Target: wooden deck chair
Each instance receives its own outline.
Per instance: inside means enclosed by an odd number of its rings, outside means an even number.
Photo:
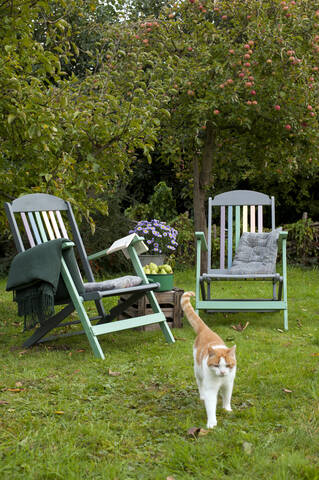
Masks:
[[[5,208],[16,247],[19,253],[48,241],[60,238],[69,239],[75,247],[86,278],[89,283],[84,283],[83,293],[79,294],[75,282],[66,263],[62,257],[61,274],[69,294],[69,302],[64,308],[49,319],[45,324],[40,326],[24,344],[27,348],[37,343],[58,338],[45,336],[58,326],[65,326],[81,322],[84,331],[74,334],[85,333],[96,357],[101,359],[105,358],[98,339],[98,335],[155,323],[159,324],[166,339],[170,343],[174,343],[174,338],[168,326],[164,315],[154,294],[154,290],[158,287],[158,283],[149,283],[141,265],[137,252],[144,239],[134,234],[127,237],[122,241],[118,241],[116,250],[122,248],[127,257],[131,259],[135,274],[142,279],[142,284],[132,287],[101,290],[101,284],[97,283],[93,289],[95,281],[89,261],[107,254],[108,250],[104,250],[90,256],[87,255],[70,203],[54,196],[40,193],[22,196],[11,203],[6,203]],[[146,294],[154,313],[124,320],[114,320],[139,299]],[[102,298],[112,296],[117,296],[130,294],[126,301],[114,307],[106,314],[103,306]],[[94,301],[97,309],[97,315],[90,319],[83,304],[87,301]],[[78,314],[80,321],[63,322],[75,310]],[[69,241],[65,247],[71,246]],[[65,334],[58,337],[71,335]],[[85,288],[89,285],[90,289]]]
[[[224,312],[255,311],[266,312],[284,310],[284,328],[288,330],[287,281],[286,254],[286,246],[287,232],[280,231],[275,229],[275,203],[274,198],[259,192],[243,190],[236,190],[220,194],[208,200],[208,237],[207,241],[203,232],[196,232],[197,251],[196,264],[196,311],[203,309],[210,312]],[[246,280],[269,281],[272,285],[272,297],[265,299],[220,299],[214,298],[212,282],[217,281],[236,281]],[[214,223],[216,218],[220,220],[219,259],[213,258],[213,245],[218,230]],[[277,244],[281,245],[282,259],[282,272],[277,274],[276,265]],[[201,257],[202,251],[207,251],[207,272],[201,272]],[[270,233],[263,233],[266,214],[270,220]],[[271,261],[269,250],[272,246],[272,257]]]

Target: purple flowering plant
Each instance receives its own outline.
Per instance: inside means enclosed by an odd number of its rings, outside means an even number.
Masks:
[[[151,254],[164,254],[169,255],[175,251],[178,244],[176,240],[178,234],[177,230],[171,227],[165,222],[154,219],[150,221],[139,221],[133,230],[128,233],[137,233],[140,237],[144,237],[146,245],[147,245]]]

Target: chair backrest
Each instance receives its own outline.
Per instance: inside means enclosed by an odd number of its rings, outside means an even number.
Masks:
[[[269,229],[275,230],[275,202],[274,198],[262,193],[246,190],[235,190],[220,194],[213,198],[209,198],[208,205],[208,270],[212,269],[212,246],[214,234],[213,223],[218,223],[218,215],[220,220],[220,234],[219,247],[220,251],[219,260],[219,269],[223,269],[232,267],[233,254],[238,244],[241,234],[248,231],[261,233],[266,225],[264,225],[265,217],[270,210],[270,222]],[[219,211],[219,215],[215,213],[216,207]]]
[[[17,250],[21,252],[47,241],[59,238],[67,238],[71,240],[75,243],[80,258],[82,263],[83,269],[88,281],[94,281],[93,273],[88,260],[87,255],[70,203],[52,195],[39,193],[22,196],[16,199],[11,203],[5,203],[5,209]]]

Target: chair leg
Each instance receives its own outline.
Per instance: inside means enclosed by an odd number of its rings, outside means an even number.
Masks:
[[[50,331],[57,327],[61,322],[75,310],[73,304],[69,304],[62,310],[53,316],[43,325],[38,328],[31,337],[28,338],[23,344],[23,346],[28,348],[37,343]]]
[[[98,314],[101,318],[102,320],[105,316],[106,318],[106,312],[105,312],[103,304],[101,300],[95,300],[95,303]]]
[[[276,290],[276,284],[274,280],[273,281],[273,300],[276,300],[277,299]]]
[[[286,308],[284,311],[284,329],[287,330],[288,330],[288,311]]]
[[[86,334],[94,354],[97,358],[101,359],[105,359],[104,354],[102,350],[98,340],[96,336],[93,332],[91,323],[86,311],[83,305],[83,300],[78,293],[75,285],[66,265],[65,261],[62,257],[61,264],[61,273],[66,286],[73,304],[79,316],[83,329]]]

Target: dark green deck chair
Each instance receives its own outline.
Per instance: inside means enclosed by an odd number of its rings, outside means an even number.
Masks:
[[[287,279],[286,254],[286,244],[287,232],[275,230],[275,202],[274,198],[259,192],[243,190],[237,190],[220,194],[208,200],[208,237],[207,241],[203,232],[196,232],[197,249],[196,270],[196,311],[203,309],[210,312],[238,312],[242,311],[269,312],[284,310],[284,328],[288,330]],[[213,284],[217,281],[249,281],[269,281],[272,286],[272,294],[269,298],[263,299],[214,298]],[[281,246],[282,262],[282,272],[278,273],[276,267],[277,243]],[[206,272],[201,272],[201,259],[202,251],[207,251],[207,268]],[[213,244],[218,244],[219,258],[214,258],[214,251]],[[264,233],[265,221],[268,217],[270,233]],[[219,231],[219,243],[217,233]]]
[[[142,326],[155,323],[159,324],[166,339],[169,343],[174,343],[174,338],[167,324],[165,316],[161,310],[153,290],[159,287],[157,283],[149,283],[141,265],[137,252],[143,238],[133,235],[126,237],[124,242],[118,241],[124,245],[123,252],[131,260],[135,275],[142,279],[141,284],[132,287],[101,290],[101,283],[95,281],[89,261],[107,254],[107,249],[88,257],[72,210],[70,203],[54,196],[40,193],[22,196],[11,203],[6,203],[5,208],[16,247],[19,253],[48,241],[60,238],[65,238],[71,241],[64,246],[74,245],[85,277],[88,283],[83,283],[83,292],[79,295],[75,280],[72,276],[64,259],[61,260],[61,274],[70,297],[68,302],[64,308],[50,318],[44,325],[40,325],[29,339],[24,343],[25,347],[64,336],[82,333],[86,334],[95,356],[101,359],[105,358],[98,339],[99,335]],[[146,294],[154,313],[124,320],[115,320],[140,298]],[[53,336],[46,335],[57,327],[63,327],[81,322],[83,328],[82,332]],[[106,297],[124,295],[128,296],[127,300],[115,306],[106,314],[102,300]],[[90,319],[84,305],[85,301],[94,301],[96,306],[96,315]],[[65,322],[63,321],[75,310],[80,320]]]

